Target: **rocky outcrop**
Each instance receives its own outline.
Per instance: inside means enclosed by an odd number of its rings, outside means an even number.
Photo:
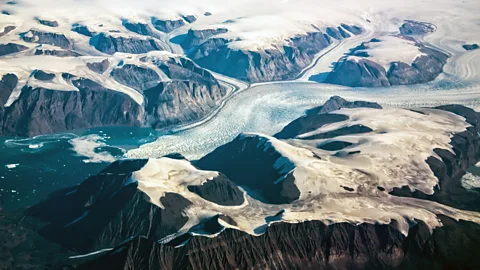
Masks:
[[[75,57],[80,56],[82,55],[74,51],[68,50],[60,50],[42,49],[36,49],[34,55],[47,55],[61,57]]]
[[[38,18],[37,19],[37,20],[40,24],[51,27],[58,27],[59,25],[57,21],[44,19]]]
[[[128,30],[141,35],[153,35],[153,31],[148,24],[142,23],[135,23],[127,21],[123,21],[122,23],[124,27]]]
[[[463,48],[468,51],[479,49],[480,47],[478,44],[465,44],[461,46],[463,47]]]
[[[215,29],[201,29],[203,30],[189,29],[189,30],[185,35],[177,37],[175,37],[172,41],[181,45],[183,49],[187,51],[190,49],[195,47],[201,44],[210,38],[214,36],[228,32],[228,29],[224,28],[219,28]]]
[[[190,29],[186,34],[175,37],[170,41],[180,44],[188,56],[201,66],[222,74],[242,80],[252,82],[272,81],[293,79],[306,67],[310,64],[314,56],[319,52],[330,45],[333,39],[340,40],[354,35],[361,34],[363,30],[359,26],[343,24],[340,26],[327,28],[325,34],[319,30],[296,36],[287,40],[285,45],[273,45],[267,50],[232,49],[229,45],[233,40],[224,39],[221,35],[229,31],[225,28],[195,29]]]
[[[335,66],[332,72],[328,74],[325,82],[353,87],[384,87],[396,85],[408,85],[426,83],[434,80],[439,74],[443,72],[443,68],[447,61],[448,55],[434,49],[425,46],[417,42],[415,45],[421,54],[410,64],[398,61],[391,62],[388,71],[369,57],[368,53],[362,51],[369,43],[365,43],[353,49],[350,54],[353,57],[347,57],[339,61]],[[373,40],[369,42],[380,42],[377,40]]]
[[[2,32],[0,32],[0,37],[2,37],[6,35],[12,31],[16,29],[16,26],[10,25],[6,26],[5,26]]]
[[[86,64],[89,69],[99,74],[102,74],[109,68],[110,64],[107,58],[100,62],[94,62],[88,63]]]
[[[164,128],[168,126],[187,123],[204,117],[215,108],[220,100],[227,94],[226,89],[221,86],[211,73],[197,66],[190,60],[183,58],[177,60],[172,59],[168,62],[160,62],[156,65],[172,80],[168,82],[161,82],[151,88],[143,90],[146,98],[146,105],[147,123],[155,128]]]
[[[97,34],[96,33],[91,31],[87,26],[79,24],[74,24],[72,27],[72,31],[76,32],[82,35],[89,37],[92,37]]]
[[[428,23],[409,20],[407,20],[399,29],[401,34],[404,35],[425,35],[431,33],[435,31],[435,28],[433,24]]]
[[[79,186],[59,191],[54,194],[47,200],[29,209],[27,215],[40,219],[48,224],[39,233],[47,239],[59,243],[68,248],[82,252],[91,251],[118,245],[126,240],[139,235],[158,240],[177,231],[189,220],[182,215],[182,211],[191,203],[176,193],[168,193],[158,200],[163,204],[163,209],[149,202],[149,197],[137,188],[137,183],[131,181],[132,173],[141,169],[146,164],[147,160],[128,160],[117,162],[112,164],[97,175],[89,178]],[[55,214],[50,209],[56,209]]]
[[[480,226],[466,221],[456,221],[443,216],[439,216],[444,226],[433,230],[432,234],[423,222],[419,221],[411,226],[407,237],[396,231],[394,223],[386,225],[363,224],[357,225],[341,223],[328,226],[320,222],[312,221],[296,224],[277,223],[270,226],[265,234],[258,236],[252,236],[239,231],[228,229],[215,238],[195,237],[180,248],[158,244],[142,237],[137,238],[113,250],[98,260],[85,264],[81,269],[204,269],[425,269],[443,269],[460,265],[466,268],[473,269],[480,267],[477,257],[480,253],[475,249],[480,242]]]
[[[73,47],[73,43],[69,40],[67,39],[65,35],[58,33],[44,32],[36,30],[31,30],[21,35],[22,39],[27,42],[41,44],[47,44],[57,46],[64,49],[72,49]]]
[[[130,96],[114,89],[110,89],[99,82],[65,73],[61,74],[56,74],[38,70],[32,71],[32,79],[45,82],[57,83],[57,78],[81,90],[77,91],[69,90],[65,91],[31,87],[27,84],[23,88],[18,98],[7,108],[2,109],[0,134],[5,135],[31,136],[49,133],[54,133],[103,126],[147,126],[157,128],[164,128],[178,124],[185,124],[197,121],[206,116],[214,110],[228,93],[226,88],[220,85],[210,72],[198,66],[190,60],[179,56],[158,57],[154,54],[141,57],[138,65],[121,63],[114,68],[109,73],[105,74],[111,65],[109,59],[100,59],[96,62],[87,62],[86,67],[93,72],[110,77],[120,84],[134,89],[143,94],[145,100],[140,104]],[[12,92],[12,88],[4,91],[5,99],[4,104]]]
[[[6,74],[1,78],[0,83],[0,127],[4,126],[3,125],[5,114],[5,105],[7,102],[12,92],[15,88],[16,87],[18,82],[18,78],[16,75],[12,74]]]
[[[220,174],[219,176],[207,181],[201,185],[191,185],[187,187],[189,191],[197,194],[201,197],[208,201],[210,201],[220,205],[231,206],[241,205],[245,202],[243,192],[224,175]]]
[[[254,135],[241,135],[233,141],[218,148],[195,163],[196,166],[205,170],[219,171],[224,174],[237,185],[245,187],[248,191],[249,195],[260,201],[272,204],[282,204],[291,203],[300,197],[300,192],[295,185],[295,178],[292,172],[284,172],[275,164],[279,164],[279,160],[284,158],[269,142],[266,138]]]
[[[363,29],[360,27],[355,25],[351,25],[343,24],[342,22],[341,26],[345,29],[351,33],[355,35],[359,35],[359,34],[363,33]]]
[[[187,23],[182,19],[163,20],[156,18],[152,18],[152,23],[155,28],[156,29],[162,32],[169,33],[174,30],[180,27],[185,25]]]
[[[201,66],[222,74],[239,79],[251,82],[270,81],[292,79],[304,68],[310,63],[316,53],[330,45],[331,41],[329,36],[321,32],[313,32],[305,35],[292,38],[287,45],[263,51],[252,51],[231,49],[228,45],[228,40],[213,37],[188,51],[188,56]],[[194,39],[187,39],[185,45],[199,43]],[[215,33],[207,33],[209,35]]]
[[[34,78],[38,80],[45,81],[50,81],[55,78],[56,75],[52,73],[48,73],[41,70],[36,70],[34,73]]]
[[[29,136],[102,126],[133,126],[142,124],[143,115],[143,111],[142,107],[133,101],[129,96],[112,90],[103,88],[101,85],[87,79],[76,79],[71,82],[81,91],[56,91],[39,88],[24,87],[19,97],[12,105],[5,109],[2,133],[7,134],[23,136]]]
[[[480,159],[480,139],[478,135],[480,131],[480,113],[460,105],[445,105],[437,108],[454,113],[464,117],[471,126],[466,131],[459,133],[453,135],[450,142],[454,153],[443,149],[434,149],[438,157],[430,157],[426,160],[431,169],[439,181],[439,185],[436,187],[433,195],[427,195],[419,191],[412,192],[406,187],[394,189],[390,194],[399,196],[420,198],[426,200],[431,200],[460,209],[464,209],[474,211],[480,211],[480,198],[477,192],[465,189],[461,184],[461,179],[467,169],[471,166],[477,164]]]
[[[156,50],[162,50],[162,48],[155,39],[151,38],[144,38],[126,37],[120,36],[116,37],[105,33],[101,33],[97,35],[92,37],[90,41],[90,44],[100,51],[109,54],[113,54],[116,52],[121,52],[137,54],[145,53]]]
[[[325,125],[337,122],[345,121],[349,119],[346,115],[336,113],[334,114],[330,114],[328,113],[343,108],[366,108],[383,109],[380,105],[374,102],[358,101],[351,102],[337,96],[334,96],[326,101],[324,105],[308,110],[306,115],[293,121],[286,126],[278,133],[273,136],[279,139],[292,139],[299,135],[307,133],[318,129]]]
[[[28,47],[21,45],[13,43],[10,43],[6,44],[0,44],[0,56],[2,56],[19,52],[23,51],[28,49]]]
[[[158,82],[160,78],[158,74],[153,70],[146,68],[130,64],[126,64],[118,68],[116,68],[112,71],[112,75],[115,80],[121,84],[126,85],[135,89],[140,92],[141,92],[149,88],[153,85]]]

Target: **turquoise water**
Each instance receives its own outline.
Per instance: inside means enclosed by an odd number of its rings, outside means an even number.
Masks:
[[[74,149],[73,141],[80,145],[85,144],[84,148],[93,147],[92,152],[101,153],[106,157],[121,158],[128,149],[132,149],[156,139],[161,133],[148,128],[122,127],[106,127],[92,129],[76,133],[70,133],[47,135],[29,138],[0,137],[0,208],[13,209],[28,207],[47,197],[51,193],[65,187],[69,187],[80,183],[89,176],[97,173],[108,165],[107,161],[90,162],[90,158],[78,154]],[[100,145],[91,145],[91,135],[98,139],[92,140]]]

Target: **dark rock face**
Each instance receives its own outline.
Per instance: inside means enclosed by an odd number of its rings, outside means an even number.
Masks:
[[[216,35],[217,35],[228,32],[229,31],[225,28],[220,28],[216,29],[211,29],[197,30],[191,29],[182,37],[180,38],[184,39],[179,42],[182,47],[186,50],[188,50],[194,47],[199,45],[204,42],[208,39]],[[177,39],[181,39],[177,37],[172,40],[174,43]]]
[[[13,43],[9,43],[7,44],[0,44],[0,56],[2,56],[19,52],[26,50],[28,47],[21,45]]]
[[[2,37],[6,35],[12,31],[16,29],[16,26],[5,26],[3,31],[1,32],[0,33],[0,37]]]
[[[205,170],[220,171],[236,184],[243,187],[252,192],[248,194],[258,200],[273,204],[278,204],[291,203],[299,198],[300,192],[295,184],[295,180],[293,173],[281,174],[279,169],[274,167],[275,162],[283,156],[269,145],[267,139],[257,136],[243,136],[241,135],[231,142],[218,148],[195,163],[195,165]]]
[[[204,199],[215,203],[220,205],[229,206],[242,205],[244,202],[244,194],[239,190],[237,186],[230,181],[225,175],[221,174],[219,176],[207,181],[203,184],[198,186],[188,186],[189,191],[197,194]]]
[[[461,186],[461,179],[469,167],[475,165],[480,159],[480,139],[478,135],[480,131],[480,113],[460,105],[447,105],[438,107],[439,109],[451,112],[459,115],[465,117],[468,123],[472,125],[466,131],[452,135],[451,143],[455,155],[449,151],[441,149],[435,149],[435,152],[441,159],[434,157],[428,157],[427,162],[434,174],[439,180],[439,187],[436,187],[434,195],[427,195],[418,191],[412,192],[407,188],[395,189],[391,192],[392,195],[419,198],[434,201],[460,209],[475,211],[480,211],[480,199],[478,192],[467,190]]]
[[[382,225],[362,224],[357,226],[346,223],[335,224],[327,226],[320,222],[312,221],[296,224],[275,223],[270,226],[265,234],[255,237],[239,231],[228,229],[216,238],[194,237],[184,246],[178,248],[154,243],[145,238],[137,238],[114,250],[99,259],[85,265],[80,269],[124,269],[128,265],[128,269],[334,269],[442,269],[459,266],[474,270],[480,266],[477,258],[480,254],[476,247],[480,242],[480,226],[466,221],[458,222],[440,215],[444,227],[436,228],[431,235],[425,224],[419,221],[409,229],[408,238],[401,234],[394,228],[396,224]]]
[[[365,43],[352,50],[351,54],[363,58],[354,60],[346,58],[335,65],[334,69],[327,77],[325,82],[335,84],[344,85],[352,87],[383,87],[395,85],[408,85],[425,83],[434,80],[439,74],[443,72],[443,66],[447,63],[448,56],[441,52],[424,46],[418,43],[416,45],[425,55],[418,56],[411,65],[401,62],[392,62],[388,70],[375,62],[368,59],[369,55],[357,50],[365,49]]]
[[[133,88],[140,92],[144,90],[149,88],[149,86],[158,82],[160,78],[156,72],[150,69],[137,66],[129,64],[127,64],[119,68],[114,69],[112,72],[113,78],[118,82],[122,84]]]
[[[352,145],[353,144],[349,142],[339,141],[332,141],[318,146],[319,149],[321,149],[329,151],[336,151],[341,150],[348,147]]]
[[[431,33],[435,31],[435,29],[434,25],[429,23],[424,22],[420,22],[408,20],[399,28],[401,34],[404,35],[423,35]]]
[[[338,29],[331,27],[330,27],[326,29],[326,32],[327,34],[335,39],[339,40],[343,39],[343,37],[341,33],[340,33]]]
[[[32,217],[39,218],[48,224],[39,232],[45,238],[61,244],[65,247],[81,252],[86,252],[119,245],[127,239],[140,235],[153,240],[160,239],[179,230],[188,219],[182,215],[182,211],[192,203],[176,193],[168,193],[159,199],[164,208],[159,207],[149,202],[149,198],[142,192],[137,189],[137,183],[130,183],[131,173],[142,168],[146,164],[147,160],[127,160],[114,163],[99,174],[88,179],[79,186],[58,192],[45,201],[29,209],[27,214]],[[51,209],[56,209],[54,214]]]
[[[38,70],[34,72],[34,78],[38,80],[45,81],[50,81],[55,78],[55,74],[49,73],[47,73],[41,70]]]
[[[194,15],[185,15],[181,17],[186,21],[186,22],[191,23],[195,22],[197,19],[198,18]]]
[[[143,35],[152,35],[153,31],[150,27],[149,25],[142,23],[135,23],[127,21],[123,21],[122,23],[125,28],[135,33]]]
[[[92,37],[97,34],[96,33],[91,31],[90,30],[87,26],[82,25],[78,24],[74,24],[72,27],[72,31],[73,31],[88,37]]]
[[[364,101],[355,101],[351,102],[344,99],[338,96],[333,96],[328,100],[321,106],[308,110],[307,114],[320,114],[332,112],[343,108],[367,108],[382,109],[381,105],[377,104],[379,103]]]
[[[465,44],[461,46],[463,47],[463,48],[468,51],[479,49],[480,47],[478,44]]]
[[[362,125],[351,125],[353,126],[346,127],[331,131],[314,135],[307,137],[301,139],[307,140],[311,140],[324,139],[331,138],[348,135],[353,134],[357,134],[368,133],[373,131],[372,129],[366,126]]]
[[[3,125],[5,113],[5,107],[4,107],[10,96],[12,92],[15,88],[16,87],[18,82],[18,78],[13,74],[6,74],[1,78],[0,83],[0,127],[4,126]]]
[[[162,32],[169,33],[174,30],[186,24],[184,20],[183,19],[173,20],[163,20],[155,18],[152,18],[152,23],[154,27],[158,30]]]
[[[22,39],[27,42],[34,43],[43,44],[47,44],[57,46],[64,49],[72,49],[73,45],[70,40],[67,39],[63,34],[47,32],[43,32],[35,30],[30,30],[30,31],[21,35]]]
[[[314,55],[331,44],[330,37],[320,32],[313,32],[305,35],[292,38],[287,45],[273,49],[262,51],[250,51],[234,50],[228,47],[228,40],[221,38],[211,38],[188,51],[188,56],[201,66],[222,74],[242,80],[252,82],[283,80],[295,78],[313,59]],[[193,40],[186,39],[186,44],[195,44],[201,42]],[[206,33],[207,36],[214,33]]]
[[[70,50],[59,50],[41,49],[36,49],[34,54],[37,55],[47,55],[61,57],[75,57],[80,56],[82,55],[78,53]]]
[[[215,100],[219,100],[222,96],[221,92],[225,91],[215,85],[211,87],[194,81],[173,81],[166,83],[162,82],[151,88],[144,90],[144,94],[146,98],[146,111],[149,123],[153,128],[160,129],[172,125],[186,123],[199,119],[208,114],[216,105]],[[185,104],[191,104],[188,108]]]
[[[349,120],[348,116],[340,114],[309,114],[293,121],[286,126],[283,130],[273,136],[279,139],[292,139],[301,134],[313,131],[327,124]]]
[[[352,60],[348,60],[338,63],[337,64],[332,72],[328,76],[325,82],[329,83],[336,84],[344,85],[354,87],[370,87],[391,86],[387,78],[385,69],[378,64],[372,61],[365,59],[356,61]]]
[[[333,96],[321,106],[308,110],[306,115],[295,120],[290,123],[281,131],[273,136],[279,139],[292,139],[299,135],[316,130],[327,124],[344,121],[348,120],[348,116],[340,114],[330,114],[328,113],[343,108],[368,108],[383,109],[379,104],[373,102],[359,101],[350,102],[338,96]]]
[[[85,79],[78,79],[71,82],[81,91],[54,91],[46,89],[33,89],[29,87],[24,88],[18,99],[9,107],[5,109],[3,128],[2,134],[7,134],[23,136],[31,136],[99,126],[130,126],[141,125],[140,121],[143,116],[143,111],[141,107],[127,95],[112,90],[106,89],[92,81]]]
[[[100,51],[109,54],[113,54],[116,52],[121,52],[137,54],[146,53],[150,51],[157,50],[162,50],[161,46],[152,38],[141,39],[130,37],[116,37],[103,33],[101,33],[91,38],[90,44]]]
[[[185,58],[177,58],[173,57],[166,60],[152,59],[152,63],[158,66],[172,81],[161,82],[158,74],[151,69],[129,64],[117,67],[111,72],[111,76],[119,83],[133,88],[144,93],[145,101],[141,106],[129,96],[112,89],[108,89],[89,79],[79,78],[67,73],[62,74],[62,78],[80,89],[80,91],[58,91],[46,89],[34,89],[27,86],[23,88],[19,98],[8,108],[2,108],[0,134],[5,135],[31,136],[49,133],[54,133],[103,126],[150,126],[156,128],[164,128],[176,124],[184,124],[199,120],[213,111],[227,94],[227,89],[221,86],[211,73]],[[100,62],[92,62],[86,64],[89,69],[100,74],[106,73],[110,65],[108,58]],[[32,73],[35,79],[43,81],[52,81],[56,75],[39,70]],[[11,92],[9,88],[8,93],[7,99]]]
[[[106,59],[100,62],[96,62],[88,63],[86,64],[89,69],[97,73],[102,74],[109,68],[110,64],[108,60],[109,59]]]
[[[161,82],[150,88],[143,91],[146,98],[146,105],[145,109],[147,116],[147,121],[153,128],[164,128],[170,125],[186,123],[200,119],[208,114],[227,93],[225,88],[221,87],[217,80],[207,71],[199,67],[190,60],[183,58],[177,60],[173,59],[167,63],[161,62],[156,64],[172,81],[168,82]]]
[[[341,24],[342,27],[348,31],[355,35],[358,35],[362,33],[363,31],[363,29],[361,27],[354,25]]]
[[[44,19],[37,18],[37,20],[40,24],[51,27],[58,27],[59,25],[57,21],[48,20]]]

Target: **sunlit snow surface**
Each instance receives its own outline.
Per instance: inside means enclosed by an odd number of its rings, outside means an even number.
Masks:
[[[284,141],[256,133],[247,133],[236,139],[241,140],[247,137],[255,137],[258,141],[259,152],[272,149],[281,155],[273,165],[277,169],[292,172],[295,179],[295,185],[301,193],[299,199],[290,204],[274,205],[262,202],[251,197],[245,191],[245,203],[239,206],[221,206],[206,200],[187,189],[188,185],[200,185],[213,179],[219,173],[198,170],[187,161],[166,158],[152,159],[140,170],[134,173],[132,178],[138,182],[138,188],[147,194],[153,204],[163,207],[159,200],[168,192],[173,192],[181,195],[193,203],[185,211],[188,221],[178,233],[185,233],[200,222],[219,214],[227,215],[235,221],[237,228],[251,234],[261,234],[272,221],[297,222],[308,220],[319,220],[328,223],[336,222],[371,223],[390,223],[392,219],[397,221],[400,231],[407,235],[410,222],[416,219],[422,220],[431,228],[442,226],[436,215],[443,214],[458,219],[480,222],[480,213],[459,210],[430,201],[392,196],[387,193],[394,189],[407,186],[412,190],[418,190],[432,195],[434,186],[438,185],[438,181],[426,162],[427,157],[436,156],[434,149],[439,148],[451,151],[450,140],[452,134],[462,132],[469,126],[464,118],[449,112],[430,109],[421,109],[421,113],[405,109],[364,109],[343,109],[336,112],[349,116],[350,120],[327,125],[309,133],[299,135],[297,139]],[[304,140],[309,136],[334,130],[348,126],[361,124],[369,127],[374,131],[356,135],[349,135],[323,140]],[[352,156],[337,156],[332,152],[318,149],[314,146],[327,140],[343,140],[353,143],[347,151],[360,151]],[[378,186],[384,187],[385,191],[379,191]],[[172,235],[163,240],[168,240],[176,235]]]

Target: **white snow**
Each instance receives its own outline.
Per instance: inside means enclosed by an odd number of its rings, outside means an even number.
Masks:
[[[233,207],[221,206],[205,200],[193,193],[189,192],[186,185],[201,184],[215,176],[216,172],[200,171],[184,160],[158,159],[150,159],[145,167],[134,173],[132,178],[139,183],[139,189],[146,193],[154,204],[163,207],[158,200],[167,192],[176,192],[194,204],[184,212],[190,219],[178,233],[185,233],[202,221],[221,213],[232,218],[237,224],[236,228],[255,235],[263,233],[269,223],[266,218],[284,210],[281,221],[288,222],[299,222],[307,220],[319,220],[328,224],[337,222],[370,223],[389,223],[393,220],[399,222],[402,233],[407,234],[410,221],[416,219],[423,220],[431,229],[441,225],[435,215],[444,214],[453,218],[480,222],[480,214],[451,208],[434,202],[388,195],[388,190],[405,186],[431,194],[438,180],[433,174],[425,160],[430,156],[435,156],[434,148],[450,149],[449,141],[452,133],[463,132],[468,125],[465,119],[451,113],[432,109],[420,109],[425,115],[403,109],[387,109],[382,110],[368,109],[342,110],[335,112],[348,115],[352,120],[328,125],[299,137],[304,137],[354,124],[365,124],[374,130],[370,133],[338,137],[334,140],[344,140],[356,143],[347,150],[361,152],[352,156],[335,156],[332,152],[320,150],[312,146],[322,141],[297,140],[282,141],[265,135],[252,133],[239,136],[240,140],[253,136],[257,138],[262,151],[274,150],[282,156],[272,165],[281,173],[293,172],[295,183],[301,193],[298,203],[285,205],[269,205],[256,200],[245,194],[246,202],[242,205]],[[377,186],[385,187],[386,192],[379,191]],[[173,234],[162,241],[167,241],[177,234]],[[346,191],[343,187],[353,188],[352,192]],[[196,234],[205,235],[195,229]]]
[[[397,36],[384,36],[377,38],[381,42],[370,42],[366,43],[366,49],[359,50],[356,52],[366,52],[369,56],[364,58],[380,64],[387,71],[388,71],[392,62],[400,61],[409,65],[413,63],[416,58],[426,54],[420,52],[419,47],[415,46],[415,41],[407,40]],[[346,59],[361,59],[365,57],[363,57],[351,56]]]
[[[100,147],[107,146],[107,144],[103,142],[104,138],[98,135],[92,134],[94,135],[90,135],[74,138],[69,141],[72,144],[73,148],[77,155],[87,157],[83,162],[88,163],[115,162],[116,158],[106,151],[98,152],[95,150]]]
[[[20,165],[18,164],[8,164],[4,166],[9,169],[13,169],[17,167],[18,166]]]

